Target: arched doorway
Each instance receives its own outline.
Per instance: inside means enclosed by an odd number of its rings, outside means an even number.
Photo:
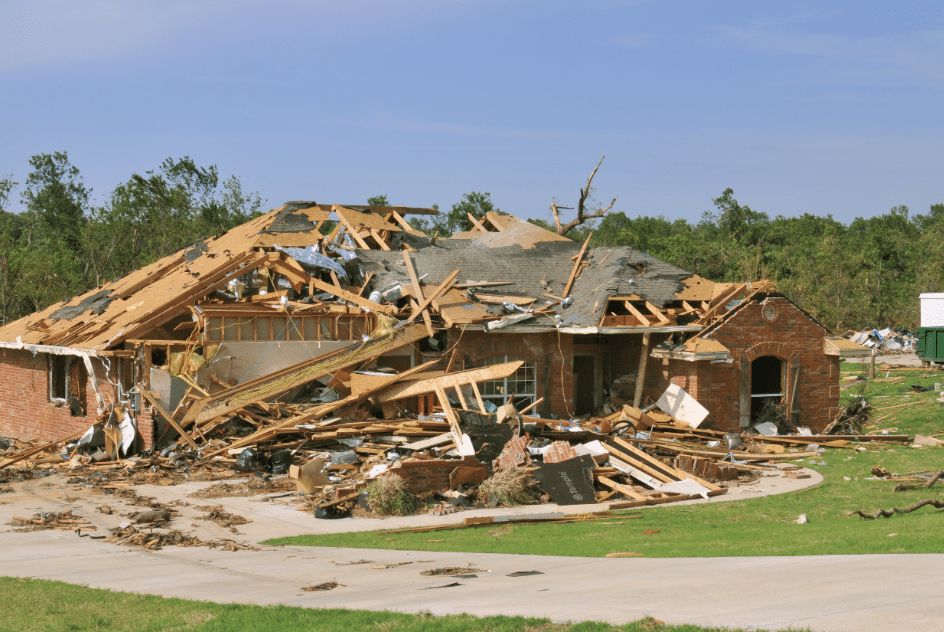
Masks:
[[[756,422],[762,410],[768,403],[781,404],[784,400],[785,395],[784,382],[784,363],[780,358],[773,356],[762,356],[755,359],[751,364],[751,423]]]

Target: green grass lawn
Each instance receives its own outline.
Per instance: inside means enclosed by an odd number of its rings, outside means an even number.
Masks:
[[[52,581],[0,577],[0,632],[77,632],[81,631],[136,632],[284,632],[317,631],[321,632],[384,631],[398,630],[414,632],[449,630],[459,632],[707,632],[718,629],[687,625],[666,627],[651,617],[621,627],[592,622],[572,624],[554,624],[545,619],[500,616],[478,617],[459,615],[438,617],[428,614],[407,614],[336,609],[319,609],[279,606],[228,605],[101,590]]]
[[[709,557],[769,555],[822,555],[880,553],[944,553],[944,511],[929,506],[912,513],[870,521],[845,515],[855,509],[874,514],[876,510],[904,507],[927,498],[943,499],[944,481],[931,488],[904,492],[892,492],[893,482],[870,480],[872,466],[879,465],[896,474],[944,470],[944,448],[865,445],[869,449],[861,453],[847,448],[828,449],[811,464],[809,458],[799,463],[823,474],[826,480],[817,487],[787,494],[742,501],[658,507],[624,512],[601,520],[562,524],[501,525],[422,533],[367,532],[329,535],[308,535],[270,540],[267,544],[355,547],[407,550],[507,553],[597,557],[616,552],[636,552],[648,557]],[[944,381],[944,371],[891,371],[890,377],[905,375],[904,383],[869,381],[843,390],[843,403],[864,395],[875,409],[915,401],[916,406],[873,413],[873,418],[895,413],[877,424],[877,429],[890,428],[893,434],[930,435],[944,433],[944,406],[935,400],[941,393],[906,393],[910,384],[929,385]],[[865,374],[866,365],[843,364],[843,375]],[[805,513],[809,522],[801,525],[792,522]],[[885,371],[876,372],[884,380]]]

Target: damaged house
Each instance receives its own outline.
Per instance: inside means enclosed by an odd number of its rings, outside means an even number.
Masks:
[[[125,450],[151,447],[179,434],[195,447],[213,430],[236,422],[260,426],[254,413],[300,397],[344,416],[343,402],[392,385],[392,376],[461,374],[447,395],[442,380],[426,390],[404,386],[397,392],[415,416],[455,406],[491,412],[511,400],[517,410],[560,421],[594,413],[611,400],[641,407],[675,385],[681,405],[693,398],[708,412],[700,427],[723,431],[747,429],[771,402],[792,422],[820,432],[839,411],[839,358],[869,351],[837,337],[767,283],[715,283],[628,247],[590,248],[513,217],[491,213],[473,220],[475,230],[433,240],[408,225],[405,215],[436,213],[431,209],[324,205],[294,202],[107,284],[0,328],[0,435],[46,440],[76,437],[109,413],[121,431],[108,439]],[[384,419],[396,416],[392,394],[376,402]],[[315,416],[287,417],[297,428]]]

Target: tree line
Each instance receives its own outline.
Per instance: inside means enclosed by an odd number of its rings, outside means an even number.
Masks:
[[[12,176],[0,179],[0,318],[4,324],[119,277],[214,234],[221,233],[250,219],[263,205],[258,193],[244,194],[239,178],[234,176],[221,183],[216,166],[201,167],[188,157],[166,160],[156,169],[132,176],[109,193],[102,205],[91,205],[91,191],[85,186],[78,168],[71,164],[65,151],[33,156],[21,195],[22,209],[14,213],[11,197],[18,184]]]
[[[906,206],[894,207],[886,214],[844,224],[828,216],[771,217],[737,201],[732,190],[726,189],[697,223],[643,215],[632,218],[610,206],[593,205],[591,179],[581,191],[580,210],[586,201],[587,220],[562,224],[557,214],[553,225],[540,219],[528,220],[580,242],[590,237],[590,246],[629,246],[715,281],[743,282],[766,278],[775,281],[782,292],[836,333],[869,327],[918,327],[920,293],[944,290],[944,204],[934,204],[927,214],[911,214]],[[261,212],[263,203],[258,193],[245,193],[237,176],[221,181],[216,166],[201,167],[188,157],[166,160],[154,170],[132,176],[109,193],[102,204],[93,205],[78,169],[70,163],[65,152],[32,156],[22,191],[20,212],[14,212],[12,197],[18,185],[12,177],[0,178],[0,318],[6,323],[114,279],[208,237],[237,226]],[[472,191],[437,217],[411,219],[414,226],[430,235],[444,236],[473,228],[467,214],[479,217],[488,211],[503,212],[492,204],[489,193]],[[367,199],[369,205],[391,205],[385,194]],[[551,211],[565,208],[554,203]]]

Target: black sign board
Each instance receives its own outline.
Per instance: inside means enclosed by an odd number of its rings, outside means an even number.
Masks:
[[[559,505],[591,504],[596,502],[591,471],[596,466],[592,456],[585,455],[580,457],[557,463],[545,463],[533,474],[539,482],[542,490],[549,495],[554,502]]]

